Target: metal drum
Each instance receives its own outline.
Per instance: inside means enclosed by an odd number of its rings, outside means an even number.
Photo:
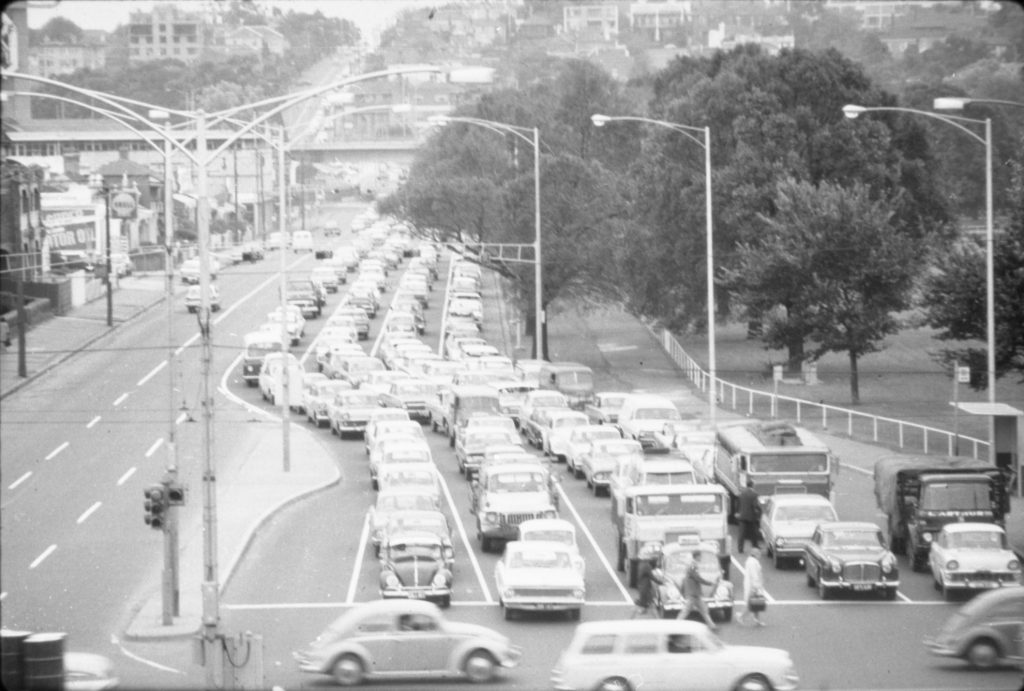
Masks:
[[[30,636],[32,632],[1,629],[0,634],[0,685],[5,689],[19,689],[24,688],[24,667],[22,653],[23,641]]]
[[[41,633],[32,635],[24,639],[22,647],[24,662],[24,688],[29,691],[53,690],[58,691],[62,690],[64,685],[64,664],[63,660],[65,633]]]

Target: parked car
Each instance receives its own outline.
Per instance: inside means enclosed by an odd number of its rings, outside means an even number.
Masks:
[[[584,578],[570,548],[562,543],[533,541],[529,542],[512,541],[506,544],[504,554],[495,568],[495,583],[500,605],[506,619],[511,619],[515,611],[566,611],[572,620],[579,620],[586,593]]]
[[[1021,564],[1010,547],[1004,529],[998,525],[987,523],[948,523],[933,539],[929,555],[929,564],[935,585],[947,599],[956,591],[969,592],[1021,585]]]
[[[332,676],[337,683],[346,686],[356,685],[364,680],[407,679],[418,676],[464,678],[477,683],[492,680],[501,670],[515,668],[523,652],[501,634],[481,626],[448,621],[435,604],[417,600],[391,600],[365,603],[352,608],[335,621],[313,642],[303,650],[293,653],[300,671]]]
[[[872,522],[839,521],[821,524],[816,528],[810,542],[804,549],[804,556],[807,584],[818,588],[819,595],[823,600],[828,598],[836,591],[881,593],[887,600],[895,599],[899,584],[899,573],[896,558],[886,547],[880,528]]]
[[[825,497],[815,494],[776,494],[767,498],[763,506],[760,527],[768,555],[770,555],[776,568],[786,559],[798,560],[803,557],[804,549],[810,542],[815,530],[819,524],[838,521],[839,517],[831,502]]]
[[[933,655],[963,659],[973,667],[983,669],[1004,665],[1024,666],[1024,587],[1013,587],[988,591],[979,594],[965,604],[945,622],[937,635],[925,639],[924,644]]]
[[[580,691],[596,689],[659,691],[717,691],[757,689],[779,691],[790,691],[797,688],[799,679],[789,653],[782,649],[754,646],[734,646],[725,644],[702,623],[682,620],[633,619],[588,622],[578,625],[568,646],[560,655],[551,674],[551,686],[558,691]]]

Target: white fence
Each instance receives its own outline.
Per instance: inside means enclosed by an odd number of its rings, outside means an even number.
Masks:
[[[845,433],[852,438],[867,438],[874,442],[891,445],[913,452],[955,455],[958,435],[946,430],[782,395],[736,385],[716,378],[716,397],[720,406],[754,417],[777,418],[781,417],[790,418],[806,425],[816,423],[823,429],[845,428]],[[707,392],[711,377],[684,350],[668,330],[654,331],[670,358],[701,391]],[[988,441],[959,434],[960,452],[964,453],[968,447],[973,458],[988,457]]]

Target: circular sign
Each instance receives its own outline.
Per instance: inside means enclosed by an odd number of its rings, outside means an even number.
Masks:
[[[111,209],[118,218],[131,218],[135,215],[137,204],[134,194],[127,192],[117,192],[112,194],[110,199]]]

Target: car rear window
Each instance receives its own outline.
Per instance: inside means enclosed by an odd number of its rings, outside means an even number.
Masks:
[[[586,640],[581,648],[580,653],[586,655],[612,654],[615,646],[616,634],[598,634],[590,637]]]
[[[635,634],[627,637],[625,641],[624,652],[628,654],[646,654],[657,653],[659,650],[659,636],[656,634]]]

